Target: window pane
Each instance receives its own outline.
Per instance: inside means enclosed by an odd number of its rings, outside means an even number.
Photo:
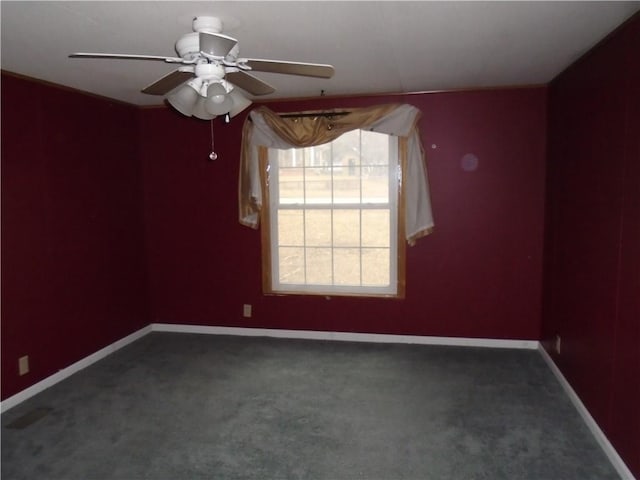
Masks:
[[[335,167],[343,167],[347,165],[349,159],[359,159],[360,155],[360,130],[353,130],[342,135],[333,141],[333,157],[332,162]]]
[[[306,251],[307,273],[307,284],[328,285],[332,285],[332,273],[331,248],[308,248]]]
[[[331,212],[330,210],[306,210],[305,226],[306,244],[308,247],[331,246],[332,233]]]
[[[308,166],[311,164],[312,159],[315,155],[313,151],[313,148],[308,147],[306,148],[298,149],[302,158],[303,165]]]
[[[279,247],[279,260],[278,264],[279,270],[279,282],[285,284],[291,284],[304,283],[305,279],[304,264],[304,248],[288,247]]]
[[[362,249],[362,284],[370,286],[384,286],[389,285],[390,261],[389,255],[390,251],[387,249]]]
[[[304,210],[278,210],[278,225],[279,245],[284,246],[304,246]]]
[[[334,277],[334,285],[360,285],[360,250],[356,248],[336,248],[333,253],[334,257],[333,261]]]
[[[302,203],[304,197],[303,188],[303,168],[281,168],[279,171],[279,194],[280,202],[284,204],[289,204]]]
[[[362,198],[363,203],[388,203],[389,199],[389,168],[377,166],[378,167],[368,167],[366,173],[363,174],[362,185]]]
[[[333,217],[333,240],[334,246],[341,247],[360,247],[360,210],[334,210]]]
[[[390,212],[387,210],[362,210],[362,247],[390,247]]]
[[[270,184],[270,215],[273,291],[327,294],[397,294],[396,232],[391,232],[391,227],[396,225],[397,213],[395,182],[397,169],[397,142],[393,136],[356,130],[341,136],[333,142],[321,146],[283,150],[270,149],[270,164],[273,169]]]
[[[314,167],[314,168],[306,168],[305,185],[305,197],[306,203],[313,203],[328,204],[332,201],[331,178],[330,170]]]
[[[295,157],[297,153],[295,149],[290,149],[288,150],[274,150],[270,151],[276,153],[277,164],[279,168],[295,167],[296,165]],[[273,161],[273,158],[270,154],[270,161]]]
[[[305,166],[310,167],[323,167],[327,168],[330,164],[331,160],[331,144],[326,144],[320,146],[305,148]]]
[[[334,174],[333,182],[334,188],[334,203],[360,203],[360,168],[355,166],[348,166],[339,174]]]

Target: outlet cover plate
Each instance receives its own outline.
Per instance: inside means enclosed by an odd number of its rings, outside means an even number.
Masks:
[[[27,355],[19,358],[19,375],[24,375],[28,373],[29,371],[29,356]]]

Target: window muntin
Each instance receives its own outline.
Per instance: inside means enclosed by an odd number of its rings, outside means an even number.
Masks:
[[[269,240],[270,290],[274,293],[292,293],[396,296],[398,292],[398,211],[399,177],[398,144],[396,137],[370,131],[354,130],[343,135],[330,143],[313,147],[283,150],[269,148]]]

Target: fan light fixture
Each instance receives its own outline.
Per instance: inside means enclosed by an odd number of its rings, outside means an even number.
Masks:
[[[228,113],[233,105],[233,101],[224,86],[220,83],[213,83],[209,85],[207,92],[207,98],[205,102],[205,110],[211,114],[220,115]]]
[[[196,78],[186,83],[167,95],[167,101],[177,110],[185,116],[192,116],[196,104],[198,99],[203,82],[200,78]]]
[[[206,97],[199,96],[194,107],[192,115],[197,118],[204,120],[213,120],[217,115],[208,112],[205,107]]]
[[[220,115],[228,114],[233,117],[248,107],[252,102],[230,84],[221,80],[209,83],[201,78],[196,77],[167,95],[168,103],[182,114],[189,117],[193,116],[203,120],[211,120]]]

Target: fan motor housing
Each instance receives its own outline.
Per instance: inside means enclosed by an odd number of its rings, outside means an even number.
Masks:
[[[181,58],[188,60],[192,60],[198,57],[200,55],[199,32],[212,33],[221,33],[223,26],[222,20],[216,17],[208,16],[200,16],[194,18],[192,24],[193,32],[185,34],[178,39],[175,45],[175,50]]]
[[[177,41],[175,45],[175,49],[179,56],[184,59],[188,60],[192,60],[196,58],[200,55],[199,36],[199,32],[193,32],[182,35]]]
[[[195,66],[195,72],[196,77],[211,81],[219,81],[223,79],[225,75],[225,68],[221,65],[208,63],[200,63]]]

